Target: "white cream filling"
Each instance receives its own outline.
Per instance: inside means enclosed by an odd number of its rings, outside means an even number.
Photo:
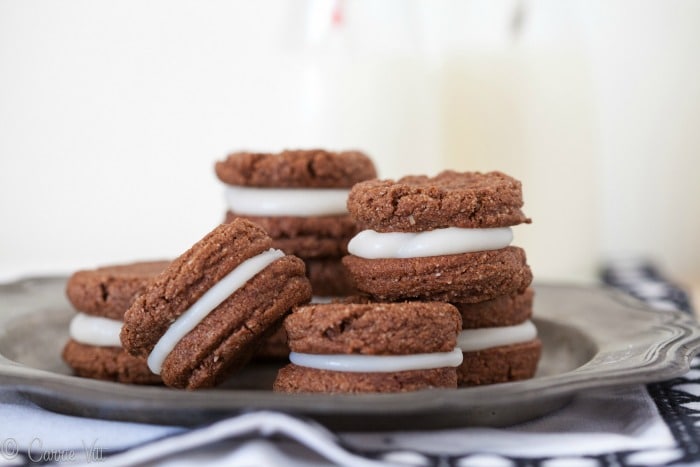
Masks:
[[[471,352],[501,346],[531,341],[537,337],[537,330],[532,321],[528,320],[520,324],[511,326],[471,329],[462,330],[458,338],[458,347],[465,352]]]
[[[123,323],[122,321],[96,316],[89,315],[82,313],[78,313],[72,319],[69,326],[69,334],[70,338],[82,344],[103,347],[121,347],[120,333]]]
[[[380,233],[373,230],[365,230],[358,233],[348,244],[348,251],[353,255],[368,259],[391,258],[406,258],[448,255],[505,248],[512,242],[513,236],[511,227],[475,229],[451,227],[422,232],[394,232]]]
[[[270,249],[262,253],[246,260],[230,272],[206,292],[179,317],[172,323],[166,332],[158,341],[148,357],[147,362],[149,369],[156,374],[160,374],[163,362],[180,340],[200,323],[207,315],[232,294],[271,263],[285,255],[281,250]]]
[[[236,214],[263,216],[313,216],[342,215],[348,213],[346,205],[349,189],[295,188],[259,188],[228,185],[225,189],[225,196],[230,210]]]
[[[289,357],[291,362],[297,365],[317,369],[344,372],[393,372],[415,370],[422,370],[449,367],[457,367],[462,363],[463,355],[462,350],[456,347],[453,351],[441,353],[430,353],[406,355],[368,355],[346,354],[307,354],[291,352]]]

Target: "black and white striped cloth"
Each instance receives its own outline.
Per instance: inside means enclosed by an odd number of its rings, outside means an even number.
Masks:
[[[696,357],[691,363],[691,370],[681,377],[659,383],[647,385],[647,389],[657,407],[660,414],[677,442],[678,447],[657,459],[653,465],[673,465],[700,464],[700,357]],[[692,314],[693,310],[689,297],[682,287],[667,278],[652,261],[638,258],[610,261],[601,269],[601,279],[606,284],[624,291],[662,312],[666,310],[679,310]],[[624,457],[615,456],[608,465],[629,465],[624,462]]]

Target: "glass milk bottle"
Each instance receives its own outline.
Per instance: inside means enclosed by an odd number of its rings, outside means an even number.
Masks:
[[[289,23],[297,26],[289,31],[288,53],[283,60],[283,68],[288,69],[288,126],[282,130],[286,144],[301,147],[324,147],[332,149],[357,149],[367,152],[375,161],[380,177],[392,178],[411,173],[436,173],[442,162],[437,152],[439,145],[439,90],[434,62],[424,52],[425,47],[420,28],[414,27],[420,20],[420,12],[415,3],[394,0],[379,2],[312,0],[301,4],[307,8],[297,10],[298,19]]]
[[[672,9],[662,2],[637,2],[633,8],[621,2],[587,2],[581,9],[595,66],[595,83],[600,95],[602,202],[601,249],[609,256],[651,259],[668,274],[684,282],[686,286],[700,288],[700,249],[697,244],[700,233],[700,185],[697,181],[700,164],[700,67],[697,50],[700,39],[700,5],[696,2],[674,2]]]
[[[451,5],[449,34],[446,38],[441,82],[442,152],[446,165],[458,170],[501,170],[522,181],[526,212],[533,220],[533,224],[515,227],[515,244],[524,248],[536,279],[588,281],[593,279],[598,259],[596,153],[593,89],[589,63],[578,35],[577,23],[564,6],[558,6],[551,1],[544,10],[535,2],[461,3]]]

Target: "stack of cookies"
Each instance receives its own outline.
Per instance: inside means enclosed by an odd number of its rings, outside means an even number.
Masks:
[[[333,152],[322,150],[290,150],[274,154],[241,152],[230,154],[225,160],[215,163],[216,176],[225,184],[225,195],[228,207],[226,222],[239,218],[245,218],[263,227],[273,239],[273,247],[304,260],[315,297],[348,296],[354,291],[340,260],[347,254],[347,243],[357,232],[357,227],[348,213],[346,203],[350,188],[356,183],[375,178],[376,170],[371,160],[365,154],[355,151]]]
[[[520,182],[500,172],[481,173],[445,171],[434,177],[410,176],[397,180],[371,180],[354,185],[347,202],[350,213],[363,230],[349,242],[349,254],[343,261],[359,290],[380,301],[420,300],[450,302],[460,311],[464,328],[458,341],[465,358],[458,370],[460,386],[510,381],[533,377],[542,348],[535,328],[529,320],[532,310],[531,272],[522,249],[511,245],[513,226],[531,221],[520,211],[523,204]]]
[[[225,160],[216,163],[215,171],[219,180],[224,183],[227,208],[225,223],[237,218],[245,218],[263,227],[273,239],[273,247],[301,258],[304,262],[315,300],[349,295],[356,292],[340,260],[347,254],[347,243],[359,231],[347,210],[346,203],[350,188],[356,183],[376,177],[376,170],[371,160],[364,154],[356,151],[331,152],[320,150],[287,150],[280,153],[261,153],[239,152],[230,154]],[[285,331],[281,328],[271,335],[257,353],[256,358],[264,360],[286,359],[289,353]]]

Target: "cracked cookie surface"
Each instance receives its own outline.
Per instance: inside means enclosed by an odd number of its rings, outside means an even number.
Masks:
[[[127,264],[105,266],[94,269],[78,271],[71,275],[66,286],[66,295],[73,306],[81,312],[92,315],[121,320],[124,314],[134,299],[158,273],[162,272],[168,265],[170,261],[145,261]]]
[[[284,324],[288,337],[288,345],[292,351],[304,353],[331,354],[398,355],[417,353],[448,352],[455,348],[457,335],[461,329],[461,319],[454,306],[447,303],[435,302],[403,302],[401,303],[377,303],[351,304],[339,303],[308,305],[296,309],[285,320]]]
[[[231,154],[224,160],[216,163],[215,170],[217,176],[222,182],[233,185],[274,188],[349,188],[358,182],[376,177],[376,170],[371,160],[360,151],[343,151],[335,152],[318,149],[308,150],[287,150],[277,153],[236,152]]]
[[[434,177],[420,176],[409,176],[396,180],[372,180],[359,183],[352,188],[347,203],[350,213],[362,229],[370,229],[380,232],[417,232],[448,227],[477,228],[504,227],[531,222],[521,211],[523,204],[521,182],[501,172],[466,172],[444,171]]]

